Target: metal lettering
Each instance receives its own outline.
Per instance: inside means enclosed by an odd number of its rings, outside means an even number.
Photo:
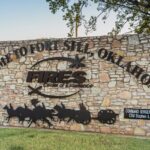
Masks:
[[[115,63],[115,60],[116,54],[112,52],[109,52],[107,59],[107,61],[109,61],[113,63]]]
[[[21,56],[23,56],[27,55],[28,51],[26,47],[21,47],[19,50]]]
[[[105,49],[103,48],[98,51],[98,56],[103,59],[107,57],[108,55],[108,51]]]
[[[132,76],[133,74],[136,78],[140,78],[139,77],[142,73],[143,71],[144,73],[144,70],[138,66],[136,65],[132,71],[131,72]]]
[[[141,80],[142,84],[146,85],[150,84],[150,75],[148,74],[144,74],[141,78]]]

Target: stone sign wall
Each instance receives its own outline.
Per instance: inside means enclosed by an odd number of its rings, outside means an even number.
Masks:
[[[114,37],[105,36],[97,37],[91,37],[72,39],[47,39],[24,41],[12,41],[0,42],[0,122],[0,126],[10,126],[29,127],[46,128],[70,130],[83,131],[90,131],[104,133],[110,133],[132,135],[150,136],[150,121],[149,117],[150,111],[150,41],[150,35],[122,35]]]

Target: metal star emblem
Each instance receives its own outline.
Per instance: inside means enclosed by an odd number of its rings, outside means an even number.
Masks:
[[[75,57],[75,58],[70,66],[70,68],[74,68],[75,67],[76,68],[85,67],[85,64],[81,63],[85,58],[86,57],[79,58],[77,54]]]

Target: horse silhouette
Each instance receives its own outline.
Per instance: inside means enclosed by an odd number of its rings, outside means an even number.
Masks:
[[[76,121],[74,122],[80,123],[85,125],[90,123],[91,121],[91,115],[90,113],[86,108],[83,103],[79,104],[80,110],[68,109],[67,110],[65,106],[62,102],[60,107],[60,105],[56,105],[54,108],[58,113],[56,115],[61,123],[61,121],[67,121],[67,123],[71,121]],[[67,119],[69,120],[66,120]]]
[[[54,112],[53,108],[52,110],[48,109],[46,109],[44,104],[42,102],[42,106],[38,105],[40,106],[35,105],[35,107],[32,111],[32,113],[30,117],[30,122],[28,126],[29,128],[33,122],[34,123],[37,124],[35,123],[39,120],[43,121],[43,123],[46,122],[50,128],[51,125],[52,127],[51,121],[50,123],[49,119],[54,120],[53,114]]]
[[[37,102],[36,105],[34,102],[34,109],[32,110],[25,104],[24,103],[24,107],[19,107],[15,109],[13,107],[11,104],[8,106],[7,105],[2,109],[5,109],[7,111],[8,115],[7,119],[8,121],[9,122],[11,118],[15,118],[14,117],[18,118],[19,123],[22,123],[22,125],[24,121],[28,121],[29,124],[28,127],[30,127],[32,123],[35,123],[35,125],[37,121],[40,120],[47,123],[49,127],[52,125],[49,120],[49,119],[54,120],[54,119],[53,115],[54,111],[53,109],[46,109],[44,104],[42,102],[42,106],[37,106]],[[28,120],[27,119],[28,117]]]
[[[18,113],[19,122],[22,122],[22,125],[24,121],[27,121],[26,118],[28,118],[28,122],[30,121],[30,117],[32,114],[32,110],[28,108],[29,107],[25,104],[24,103],[24,108],[22,107],[18,107],[16,110],[17,115]]]
[[[8,114],[7,118],[6,118],[8,122],[9,122],[11,118],[16,117],[18,117],[18,115],[14,109],[13,108],[10,102],[9,106],[5,105],[7,106],[4,106],[3,110],[4,108],[6,110]]]

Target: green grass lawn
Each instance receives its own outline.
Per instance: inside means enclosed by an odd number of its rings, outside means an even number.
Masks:
[[[47,130],[29,129],[5,129],[1,128],[0,131],[0,150],[150,150],[150,139],[142,139],[129,137],[125,137],[113,135],[96,134],[92,133],[71,132]]]

